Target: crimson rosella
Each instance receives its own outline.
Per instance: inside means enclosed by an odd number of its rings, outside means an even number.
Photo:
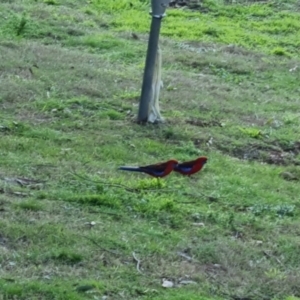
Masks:
[[[189,176],[201,170],[204,165],[207,161],[208,158],[203,156],[204,157],[200,157],[195,160],[185,162],[177,164],[174,169],[174,171],[175,171],[182,174],[182,175],[186,175]]]
[[[178,163],[178,161],[173,159],[166,162],[155,164],[145,166],[137,167],[129,167],[123,166],[118,169],[122,170],[129,171],[146,173],[147,174],[157,178],[164,177],[171,173],[174,169]]]

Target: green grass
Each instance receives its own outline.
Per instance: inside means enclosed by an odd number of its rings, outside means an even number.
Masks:
[[[165,124],[140,126],[136,121],[150,21],[148,2],[144,1],[46,1],[2,1],[0,8],[0,272],[0,298],[7,299],[164,299],[169,300],[192,299],[299,299],[300,244],[299,207],[300,180],[299,101],[299,5],[292,1],[286,2],[225,4],[217,1],[191,2],[190,9],[169,9],[162,25],[163,75],[164,87],[161,94],[162,115],[167,119]],[[143,165],[174,158],[185,161],[202,155],[208,156],[208,162],[200,173],[188,179],[174,173],[159,181],[146,175],[117,171],[120,165]],[[163,288],[164,279],[173,282],[174,288]]]
[[[179,40],[200,40],[204,42],[217,42],[223,44],[233,44],[254,50],[263,51],[268,53],[272,53],[282,56],[297,55],[300,25],[298,12],[293,10],[297,4],[293,2],[286,3],[286,7],[279,1],[265,4],[255,3],[248,5],[239,4],[237,5],[225,5],[219,1],[211,1],[207,0],[200,3],[200,1],[193,1],[199,4],[194,11],[190,11],[179,9],[172,9],[167,11],[168,15],[164,22],[162,29],[162,34]],[[144,16],[149,9],[147,5],[148,1],[133,1],[131,10],[127,1],[112,2],[108,6],[106,2],[99,0],[94,0],[93,3],[95,10],[104,16],[108,15],[108,25],[112,26],[114,30],[121,31],[129,31],[133,30],[145,33],[149,31],[149,21]],[[291,4],[289,8],[287,4]]]

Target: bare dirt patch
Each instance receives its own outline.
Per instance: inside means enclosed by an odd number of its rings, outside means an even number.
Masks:
[[[286,147],[277,141],[267,141],[263,142],[252,142],[232,147],[228,145],[224,146],[224,142],[215,146],[225,153],[243,160],[255,160],[263,162],[268,164],[283,165],[285,166],[290,165],[300,165],[300,161],[296,157],[300,152],[299,142],[293,142],[290,146]]]
[[[222,123],[216,120],[208,120],[194,119],[190,119],[185,121],[187,122],[185,123],[200,127],[213,127],[215,126],[222,127]]]

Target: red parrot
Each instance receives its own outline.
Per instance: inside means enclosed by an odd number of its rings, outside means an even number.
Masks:
[[[123,166],[118,169],[121,170],[137,172],[142,172],[157,178],[164,177],[171,173],[174,169],[178,163],[178,161],[173,159],[166,162],[155,164],[145,166],[137,167],[129,167]]]
[[[182,174],[182,175],[186,175],[189,176],[201,170],[204,165],[207,161],[208,158],[203,156],[204,157],[200,157],[195,160],[185,162],[177,164],[174,169],[174,171],[175,171]]]

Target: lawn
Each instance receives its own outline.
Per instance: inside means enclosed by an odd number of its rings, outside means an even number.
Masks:
[[[300,300],[300,225],[299,221],[300,169],[300,60],[299,51],[300,29],[300,1],[247,2],[188,1],[188,6],[167,9],[167,14],[162,23],[160,42],[163,54],[163,75],[164,87],[161,92],[161,111],[167,122],[155,125],[136,123],[150,22],[148,1],[15,0],[0,2],[0,299],[104,299],[211,300],[228,299]],[[124,165],[144,165],[175,158],[182,162],[204,155],[209,159],[203,170],[189,178],[176,173],[158,181],[146,175],[119,171],[118,167]]]

